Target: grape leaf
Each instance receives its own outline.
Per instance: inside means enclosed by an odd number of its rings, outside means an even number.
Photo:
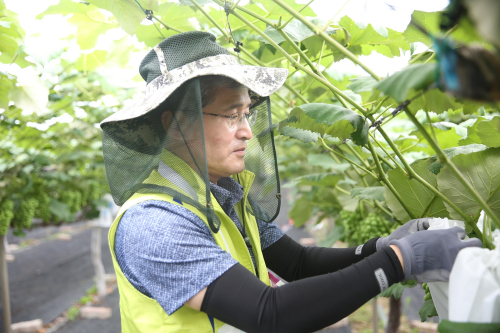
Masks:
[[[7,109],[8,109],[9,105],[8,104],[10,100],[9,96],[9,92],[13,85],[12,81],[10,80],[9,79],[7,75],[0,75],[0,108]]]
[[[411,65],[399,71],[377,83],[375,87],[386,95],[393,97],[399,104],[408,98],[408,94],[411,89],[418,90],[424,89],[433,82],[436,68],[436,63],[429,63],[427,64],[417,64]]]
[[[457,110],[458,112],[461,108],[464,114],[472,114],[477,113],[479,108],[483,105],[483,103],[474,101],[459,101],[453,97],[436,89],[432,89],[427,91],[422,95],[411,101],[410,108],[413,113],[422,110],[431,111],[440,114],[445,111]],[[415,94],[409,94],[409,97],[413,97]]]
[[[106,59],[107,55],[107,51],[101,50],[96,50],[88,54],[81,54],[80,58],[75,62],[75,68],[81,71],[86,72],[90,72],[94,70],[99,67],[104,66]]]
[[[467,137],[460,140],[459,139],[459,143],[462,147],[463,146],[471,144],[479,144],[481,143],[481,139],[478,135],[478,129],[479,123],[487,119],[491,119],[491,117],[478,117],[475,121],[473,125],[468,127],[467,130]]]
[[[55,215],[63,221],[68,221],[72,220],[73,215],[69,212],[69,208],[68,205],[57,200],[53,198],[52,197],[49,205],[49,209],[51,213]]]
[[[84,14],[90,9],[94,6],[84,2],[77,2],[70,0],[60,0],[57,5],[53,5],[49,7],[43,12],[37,15],[36,18],[40,20],[47,15],[62,14],[60,15],[75,14]]]
[[[304,194],[301,197],[297,198],[292,209],[288,212],[288,216],[293,220],[295,227],[299,227],[306,223],[311,216],[312,212],[312,206]]]
[[[405,50],[410,50],[410,44],[406,41],[401,33],[387,28],[388,35],[386,36],[376,31],[370,23],[365,29],[360,27],[351,19],[347,16],[340,18],[339,25],[347,30],[351,38],[348,40],[349,47],[356,54],[361,54],[368,55],[375,51],[388,57],[400,56],[400,49]]]
[[[300,42],[316,34],[312,30],[299,20],[294,19],[283,28],[283,32],[289,36],[292,41],[296,42]],[[279,44],[286,40],[274,27],[268,26],[263,32],[276,43]],[[329,27],[325,31],[329,36],[336,33],[338,29]],[[259,42],[270,43],[261,36],[256,36],[256,40],[261,41]],[[312,23],[316,25],[321,24],[325,24],[325,22],[321,22],[318,20],[312,20]]]
[[[422,322],[426,321],[428,317],[431,317],[438,316],[437,311],[434,304],[432,299],[430,299],[426,301],[425,302],[419,311],[419,314]]]
[[[289,117],[280,123],[280,128],[287,126],[315,132],[321,135],[327,134],[342,139],[352,138],[355,143],[359,145],[363,145],[367,143],[368,130],[368,126],[363,117],[353,111],[340,106],[320,103],[311,103],[296,107],[290,112]]]
[[[319,173],[315,174],[311,174],[295,178],[282,187],[289,187],[287,188],[294,187],[300,185],[307,185],[324,187],[325,186],[333,186],[337,184],[342,178],[339,174],[335,173]]]
[[[436,138],[439,144],[442,149],[446,149],[458,146],[461,136],[457,134],[455,128],[436,128],[440,125],[433,124],[433,131]],[[410,135],[414,135],[418,137],[421,141],[427,145],[427,147],[420,147],[419,151],[422,151],[430,155],[434,154],[434,150],[423,136],[420,131],[417,130],[410,133]],[[427,132],[430,132],[430,128],[429,125],[423,125]]]
[[[79,45],[81,49],[85,50],[94,48],[98,38],[102,34],[103,34],[110,29],[118,26],[106,22],[103,14],[96,10],[93,14],[96,19],[89,17],[88,14],[75,14],[67,21],[77,27],[76,38]],[[100,15],[102,20],[98,20]]]
[[[414,179],[410,179],[399,169],[392,169],[387,174],[389,180],[399,194],[410,211],[417,217],[448,217],[449,215],[443,203],[442,199],[438,197],[426,187]],[[387,187],[384,196],[388,206],[399,221],[404,222],[410,220],[410,217],[398,200]],[[411,165],[414,171],[431,185],[437,187],[437,176],[427,170],[431,162],[428,160],[421,160]]]
[[[477,130],[477,134],[481,141],[481,143],[489,147],[500,147],[500,117],[495,117],[492,119],[487,121],[483,121],[479,123]]]
[[[379,201],[385,201],[384,195],[385,189],[383,186],[378,186],[374,187],[356,187],[351,190],[351,195],[354,199],[354,197],[358,197],[360,199],[371,199]]]
[[[461,154],[454,157],[451,160],[455,165],[466,180],[480,195],[483,199],[490,207],[496,215],[500,217],[500,148],[490,148],[488,149],[468,154]],[[450,169],[445,167],[437,176],[437,180],[439,191],[462,209],[462,211],[468,215],[473,216],[481,209],[479,205],[469,193],[469,192]],[[451,208],[447,206],[451,219],[464,219]]]
[[[308,165],[315,166],[319,166],[325,169],[331,169],[342,172],[349,168],[351,164],[345,163],[339,163],[334,160],[330,155],[326,154],[308,154],[307,157],[307,161]]]
[[[137,3],[133,0],[88,0],[88,2],[100,8],[106,9],[112,13],[117,20],[123,30],[125,30],[128,34],[133,35],[142,20],[144,20],[146,16],[142,10]]]
[[[304,130],[302,129],[285,126],[285,127],[281,128],[279,133],[285,136],[305,142],[316,142],[320,136],[316,133],[314,133],[308,130]]]
[[[343,237],[344,237],[344,226],[339,225],[335,225],[330,231],[326,238],[318,243],[318,246],[323,247],[330,247],[337,241]]]
[[[398,299],[402,296],[403,292],[406,288],[411,288],[415,287],[416,284],[409,284],[396,283],[378,295],[381,297],[386,297],[388,298],[392,296],[397,300]]]
[[[43,111],[48,102],[48,97],[49,91],[43,83],[38,76],[33,74],[24,78],[24,80],[14,87],[12,87],[9,93],[9,97],[15,104],[18,108],[23,109],[29,109],[35,111]]]
[[[346,87],[351,90],[355,93],[364,92],[370,92],[377,83],[377,81],[371,76],[358,76],[356,77],[348,80],[353,82]]]
[[[412,15],[412,19],[429,33],[435,36],[442,34],[439,27],[441,15],[439,12],[432,12],[414,11]],[[475,31],[475,29],[465,20],[461,20],[456,29],[454,29],[450,36],[453,40],[469,43],[475,41],[482,41],[482,40]],[[411,43],[416,42],[421,42],[431,47],[432,42],[429,36],[421,31],[411,24],[409,24],[407,28],[403,33],[405,40]]]
[[[488,147],[484,145],[478,144],[473,144],[465,146],[455,147],[444,149],[444,152],[450,159],[457,155],[464,154],[469,154],[475,152],[482,151],[488,149]],[[437,161],[437,156],[435,155],[429,159],[431,162],[434,161],[429,167],[429,171],[437,175],[444,166],[444,165]]]

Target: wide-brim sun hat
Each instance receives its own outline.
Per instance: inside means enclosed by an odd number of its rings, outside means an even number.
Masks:
[[[147,83],[146,91],[142,99],[104,119],[101,123],[116,122],[140,117],[155,109],[163,102],[178,88],[185,82],[196,77],[211,75],[219,75],[231,78],[248,88],[252,103],[251,108],[256,106],[280,88],[287,79],[288,70],[283,68],[277,68],[243,65],[224,48],[217,44],[215,36],[209,33],[196,31],[179,34],[169,37],[154,47],[141,62],[140,73]]]

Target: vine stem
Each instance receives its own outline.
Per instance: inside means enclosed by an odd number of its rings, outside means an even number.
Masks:
[[[405,108],[405,112],[411,121],[416,125],[418,129],[428,142],[437,154],[439,162],[448,166],[453,173],[462,184],[469,192],[473,196],[475,200],[490,218],[494,221],[496,225],[500,228],[500,219],[494,213],[489,206],[480,195],[467,181],[455,165],[446,155],[439,145],[434,140],[425,129],[422,125],[411,112],[408,108]],[[469,217],[466,222],[471,226],[478,235],[482,234],[477,227],[473,220],[472,221]]]
[[[295,49],[302,59],[306,62],[313,72],[313,73],[327,81],[325,77],[322,74],[312,62],[305,54],[295,42],[280,28],[276,28],[276,29],[285,40],[289,42],[294,49]],[[343,105],[346,108],[348,108],[345,101],[339,96],[335,90],[331,89],[331,87],[327,86],[330,90],[335,96]]]
[[[295,10],[290,6],[281,0],[272,0],[279,5],[297,19],[299,20],[318,35],[319,35],[325,40],[353,62],[361,67],[375,79],[378,81],[381,79],[377,74],[367,66],[360,61],[357,57],[338,42],[327,34],[324,31],[307,20],[301,14]]]
[[[373,145],[369,139],[368,142],[368,146],[374,160],[379,173],[378,177],[377,178],[380,182],[384,183],[397,199],[401,205],[405,210],[412,220],[416,218],[415,214],[409,209],[409,208],[403,200],[399,193],[394,187],[388,180],[386,177],[374,148]]]
[[[368,174],[374,178],[377,179],[377,176],[373,173],[364,167],[353,161],[347,157],[342,154],[337,152],[333,149],[328,146],[322,137],[320,137],[320,139],[324,148],[325,148],[334,154],[340,157],[341,157],[347,161],[351,164],[366,172]]]
[[[293,16],[288,20],[282,25],[278,27],[280,28],[278,29],[282,29],[293,20],[294,17]],[[310,0],[309,2],[304,5],[305,6],[301,7],[302,8],[298,10],[299,13],[311,4],[314,0]]]
[[[392,165],[390,165],[392,169],[399,168],[402,172],[406,173],[404,169],[401,166],[383,146],[375,137],[372,133],[368,132],[370,136],[374,141],[395,164],[395,167],[392,167]],[[389,165],[386,161],[385,163]]]
[[[399,225],[403,225],[405,223],[403,223],[396,218],[393,213],[389,211],[384,207],[376,200],[373,200],[374,204],[380,209],[388,215],[391,216],[393,216],[396,221]],[[365,178],[366,175],[361,175],[356,168],[354,170],[362,180],[365,187],[369,187],[369,185]]]
[[[190,0],[211,22],[227,39],[229,37],[224,29],[212,18],[196,0]],[[294,88],[287,82],[286,83],[285,81],[284,86],[291,91],[300,99],[305,103],[309,103],[307,99],[303,96]],[[259,65],[265,67],[265,64],[263,63],[247,50],[242,46],[240,46],[241,51]]]
[[[241,15],[236,11],[231,11],[232,14],[239,19],[263,38],[277,50],[286,57],[294,67],[299,69],[323,84],[340,96],[364,115],[366,114],[366,110],[336,87],[332,85],[329,81],[316,74],[298,62],[292,57],[267,35],[257,27]],[[260,18],[265,22],[269,22],[271,26],[274,26],[274,23],[242,7],[238,6],[236,7],[249,15],[251,12],[253,17]],[[223,3],[218,0],[213,1],[221,6]],[[193,2],[194,0],[190,0]]]

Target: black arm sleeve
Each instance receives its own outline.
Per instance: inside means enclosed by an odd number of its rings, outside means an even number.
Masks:
[[[282,278],[288,281],[294,281],[305,278],[334,272],[347,267],[367,257],[376,252],[376,241],[380,238],[378,237],[370,240],[362,246],[362,248],[357,247],[341,249],[337,248],[305,247],[296,242],[286,234],[276,242],[262,251],[267,266]]]
[[[404,277],[401,265],[394,251],[390,247],[384,249],[358,263],[337,272],[304,279],[276,288],[268,287],[255,276],[240,264],[235,265],[208,286],[201,308],[205,312],[209,315],[246,332],[312,332],[332,324],[347,316],[369,300],[381,292],[381,285],[385,288],[396,282],[401,281]]]

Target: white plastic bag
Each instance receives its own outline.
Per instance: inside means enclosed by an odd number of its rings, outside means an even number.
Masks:
[[[449,282],[429,282],[428,284],[431,295],[438,314],[440,319],[449,319],[448,312],[448,305],[449,299],[448,295],[449,289]],[[457,226],[465,230],[465,223],[462,221],[454,220],[450,220],[447,218],[432,218],[428,221],[430,225],[428,230],[435,230],[446,229],[451,228]]]
[[[453,322],[498,323],[500,323],[500,242],[497,242],[495,250],[476,248],[466,248],[459,252],[451,273],[449,283],[449,320]]]

